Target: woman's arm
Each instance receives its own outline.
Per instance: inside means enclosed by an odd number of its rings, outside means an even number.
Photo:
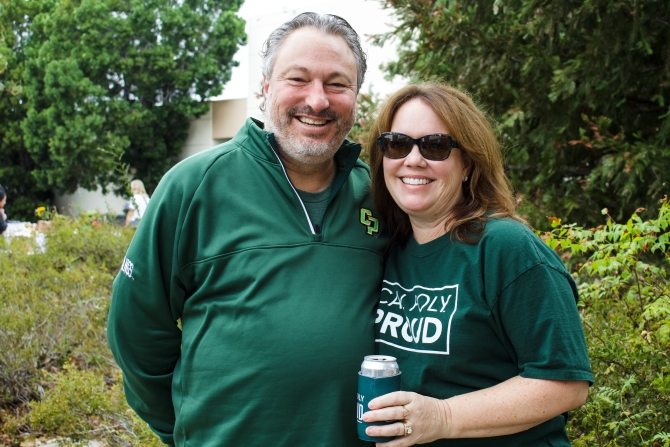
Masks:
[[[409,392],[394,392],[370,401],[370,411],[362,416],[365,422],[399,420],[403,422],[381,426],[369,427],[365,432],[371,436],[402,436],[393,441],[382,444],[386,447],[401,447],[425,443],[444,438],[473,438],[501,436],[524,431],[567,411],[581,406],[586,400],[589,384],[585,381],[565,381],[524,378],[517,376],[493,387],[457,396],[444,400],[436,399]],[[409,423],[412,428],[412,435],[404,436],[405,431],[404,423]]]
[[[132,217],[134,213],[135,210],[131,208],[131,209],[128,210],[126,215],[125,224],[124,226],[127,227],[130,223],[132,221]]]

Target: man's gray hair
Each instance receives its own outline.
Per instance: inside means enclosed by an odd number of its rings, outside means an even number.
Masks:
[[[347,21],[340,17],[328,14],[322,15],[312,12],[305,12],[288,21],[272,32],[265,42],[261,51],[262,65],[262,71],[267,80],[270,80],[273,67],[278,52],[285,39],[295,30],[305,27],[313,27],[326,34],[342,37],[352,51],[356,60],[358,70],[357,73],[357,92],[359,91],[363,83],[367,67],[365,54],[361,47],[359,36]]]

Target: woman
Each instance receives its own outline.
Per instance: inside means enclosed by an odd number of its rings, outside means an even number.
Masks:
[[[141,180],[137,179],[130,182],[130,187],[133,194],[133,199],[128,202],[128,209],[125,221],[125,226],[132,225],[136,226],[144,214],[145,211],[150,199]]]
[[[374,197],[378,211],[386,218],[390,234],[390,248],[376,321],[376,336],[380,353],[397,357],[402,373],[402,391],[375,398],[363,418],[366,422],[397,421],[367,428],[369,436],[400,436],[382,446],[393,447],[430,443],[437,446],[570,446],[565,432],[566,412],[584,404],[592,378],[576,302],[577,288],[557,255],[544,244],[515,213],[515,204],[509,180],[504,174],[502,152],[488,121],[466,94],[437,82],[405,87],[387,99],[374,123],[370,141]]]

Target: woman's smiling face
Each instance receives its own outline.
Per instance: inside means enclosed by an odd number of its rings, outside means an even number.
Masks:
[[[426,224],[433,225],[447,221],[452,210],[463,199],[462,184],[469,171],[469,163],[465,160],[461,149],[453,149],[447,160],[435,161],[425,159],[420,153],[418,148],[415,144],[406,158],[396,159],[383,158],[383,166],[385,183],[391,195],[400,208],[408,215],[413,226]],[[450,130],[435,113],[431,107],[421,99],[415,98],[402,105],[397,111],[392,121],[391,132],[398,132],[416,138],[431,134],[450,134]]]

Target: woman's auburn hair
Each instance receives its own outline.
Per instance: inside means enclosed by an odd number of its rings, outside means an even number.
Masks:
[[[385,183],[383,168],[383,156],[377,145],[377,139],[381,133],[390,131],[394,116],[400,107],[411,100],[418,99],[430,107],[446,126],[471,164],[468,180],[462,183],[464,201],[456,205],[446,226],[450,228],[451,236],[462,242],[473,244],[479,240],[488,219],[509,217],[528,225],[515,212],[516,204],[511,183],[504,171],[502,151],[488,118],[477,107],[468,95],[455,88],[439,82],[427,82],[405,86],[389,97],[380,108],[378,115],[371,127],[367,143],[370,155],[372,176],[371,190],[376,209],[386,221],[389,234],[389,247],[406,244],[413,231],[408,215],[395,203]]]

